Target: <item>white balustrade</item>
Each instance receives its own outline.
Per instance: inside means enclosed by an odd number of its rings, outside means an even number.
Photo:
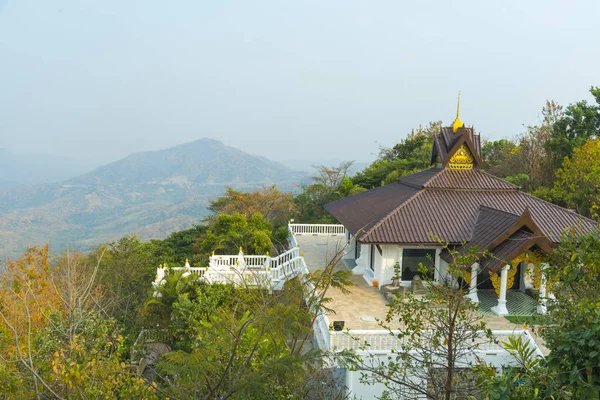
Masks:
[[[348,350],[371,352],[390,352],[393,350],[400,350],[405,340],[397,336],[400,331],[374,330],[351,330],[347,331],[331,331],[330,346],[329,350],[337,351]],[[502,344],[508,341],[509,336],[521,336],[536,349],[538,356],[544,357],[537,347],[535,341],[528,331],[524,330],[495,330],[491,332],[495,340],[491,342],[486,338],[483,332],[477,342],[478,347],[474,352],[506,352]]]
[[[289,224],[290,230],[296,235],[302,235],[325,236],[346,236],[346,230],[344,226],[339,224]]]

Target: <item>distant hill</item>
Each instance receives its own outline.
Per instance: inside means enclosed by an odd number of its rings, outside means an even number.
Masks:
[[[17,188],[22,186],[24,185],[20,183],[15,181],[1,180],[0,181],[0,191]]]
[[[186,228],[206,217],[208,201],[222,194],[226,186],[250,190],[266,185],[276,184],[283,190],[294,190],[305,175],[262,157],[254,156],[211,139],[202,139],[160,151],[137,153],[77,177],[55,184],[16,188],[0,192],[0,258],[17,255],[27,246],[49,242],[55,251],[66,247],[87,250],[98,244],[119,238],[129,233],[139,233],[143,239],[162,238],[174,231]]]
[[[24,185],[31,185],[53,183],[62,181],[79,175],[89,171],[94,167],[93,163],[72,158],[45,154],[18,155],[11,152],[9,150],[0,148],[0,190],[12,188]]]

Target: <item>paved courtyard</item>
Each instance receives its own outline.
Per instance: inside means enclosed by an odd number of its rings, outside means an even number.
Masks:
[[[382,292],[378,288],[370,287],[361,275],[353,275],[351,279],[355,285],[349,288],[350,293],[344,294],[339,290],[331,288],[327,295],[333,299],[327,306],[336,312],[328,314],[329,321],[344,321],[344,328],[355,330],[370,330],[381,329],[377,320],[384,320],[388,307]],[[323,269],[343,248],[345,244],[345,237],[296,236],[309,270]],[[480,307],[481,317],[491,330],[504,330],[523,329],[522,325],[513,324],[505,318],[492,313],[490,308],[497,304],[497,298],[494,291],[480,291]],[[509,291],[507,307],[515,315],[531,315],[535,310],[535,300],[521,292],[516,292]],[[546,352],[540,339],[532,333],[542,351]],[[520,301],[525,302],[523,306],[510,305],[515,304]],[[338,263],[337,268],[346,268],[342,263]],[[395,328],[402,328],[401,324],[397,322]]]

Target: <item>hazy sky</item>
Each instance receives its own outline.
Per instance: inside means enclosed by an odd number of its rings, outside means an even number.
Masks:
[[[102,162],[118,159],[132,152],[164,148],[202,137],[218,138],[227,144],[274,159],[372,159],[379,144],[392,145],[414,127],[439,118],[450,125],[455,115],[457,89],[462,91],[462,120],[490,138],[512,137],[522,131],[522,124],[535,124],[545,99],[552,98],[563,104],[587,98],[590,85],[600,85],[600,1],[530,0],[508,1],[337,1],[107,0],[0,0],[0,146],[22,153],[46,152]]]

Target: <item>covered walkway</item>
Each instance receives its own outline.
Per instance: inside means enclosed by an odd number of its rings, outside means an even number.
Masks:
[[[513,290],[509,290],[506,295],[507,301],[506,305],[510,316],[531,316],[537,314],[537,301],[522,291]],[[491,308],[497,305],[498,301],[498,297],[494,290],[479,290],[477,294],[479,299],[479,312],[485,315],[495,315]]]

